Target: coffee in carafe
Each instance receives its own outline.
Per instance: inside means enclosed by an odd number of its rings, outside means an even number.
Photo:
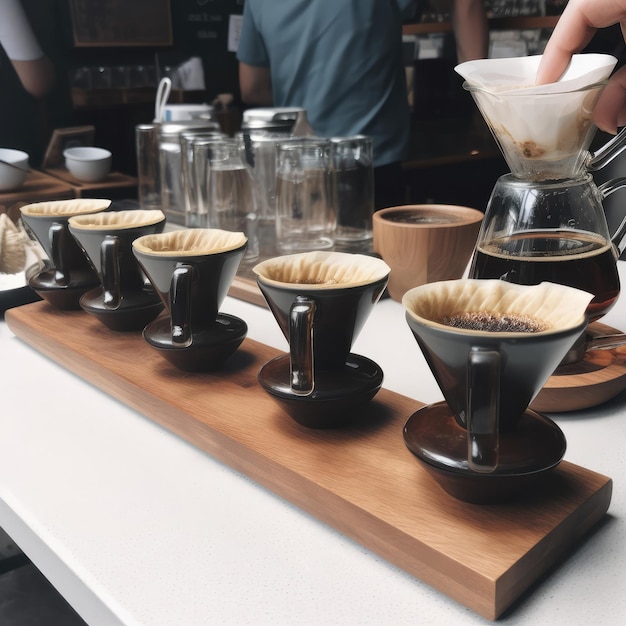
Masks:
[[[612,245],[601,238],[575,233],[546,231],[525,233],[493,240],[477,246],[470,271],[471,277],[498,278],[519,284],[534,285],[545,281],[571,286],[596,295],[590,304],[587,312],[591,320],[600,318],[611,309],[620,293],[620,283],[616,268],[616,257]],[[524,254],[525,249],[532,250],[533,254]]]
[[[523,285],[534,285],[543,282],[552,282],[580,289],[595,295],[586,312],[591,321],[598,319],[610,310],[620,293],[620,283],[617,268],[617,259],[620,251],[609,235],[602,205],[603,198],[625,185],[623,181],[612,181],[597,188],[588,174],[580,179],[550,182],[522,181],[509,174],[499,178],[492,193],[470,267],[469,277],[483,279],[496,278]]]

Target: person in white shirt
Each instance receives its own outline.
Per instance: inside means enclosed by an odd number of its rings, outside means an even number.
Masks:
[[[40,123],[43,98],[51,92],[56,83],[56,73],[52,62],[42,49],[28,19],[20,0],[0,0],[0,146],[24,150],[31,156],[31,166],[37,166],[42,152],[42,141]]]

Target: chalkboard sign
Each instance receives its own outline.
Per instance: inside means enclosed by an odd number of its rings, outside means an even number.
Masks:
[[[170,0],[70,0],[70,5],[75,46],[81,47],[160,46],[172,46],[172,26]]]
[[[175,31],[176,47],[182,46],[191,47],[227,49],[228,37],[231,16],[242,16],[244,0],[177,0],[174,4],[172,11],[175,24]]]
[[[204,65],[207,90],[211,97],[220,93],[238,93],[238,64],[235,53],[229,46],[231,31],[231,18],[236,17],[241,18],[244,4],[243,0],[175,0],[172,4],[172,15],[174,34],[174,52],[183,58],[198,56],[202,59]],[[168,52],[162,54],[165,63]]]

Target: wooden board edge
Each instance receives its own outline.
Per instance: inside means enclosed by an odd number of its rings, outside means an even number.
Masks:
[[[232,283],[228,293],[229,296],[263,307],[267,307],[266,302],[255,281],[241,276],[236,276]]]
[[[613,482],[611,478],[596,473],[595,476],[598,486],[580,506],[541,540],[508,571],[497,582],[496,600],[493,612],[489,619],[498,619],[520,599],[532,590],[535,583],[555,569],[581,542],[584,537],[590,533],[608,512],[612,496]],[[566,536],[569,540],[554,543],[551,537],[557,533]],[[563,461],[562,465],[576,469],[573,464]]]

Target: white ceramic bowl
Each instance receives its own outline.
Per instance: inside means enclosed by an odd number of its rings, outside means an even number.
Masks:
[[[28,161],[29,155],[25,152],[19,150],[6,148],[0,148],[0,160],[13,164],[24,169],[23,171],[4,163],[0,163],[0,191],[8,191],[19,188],[25,181],[29,167]]]
[[[112,156],[111,152],[105,149],[96,147],[75,147],[64,150],[65,163],[66,167],[75,178],[81,181],[94,183],[102,180],[108,175],[111,169]]]

